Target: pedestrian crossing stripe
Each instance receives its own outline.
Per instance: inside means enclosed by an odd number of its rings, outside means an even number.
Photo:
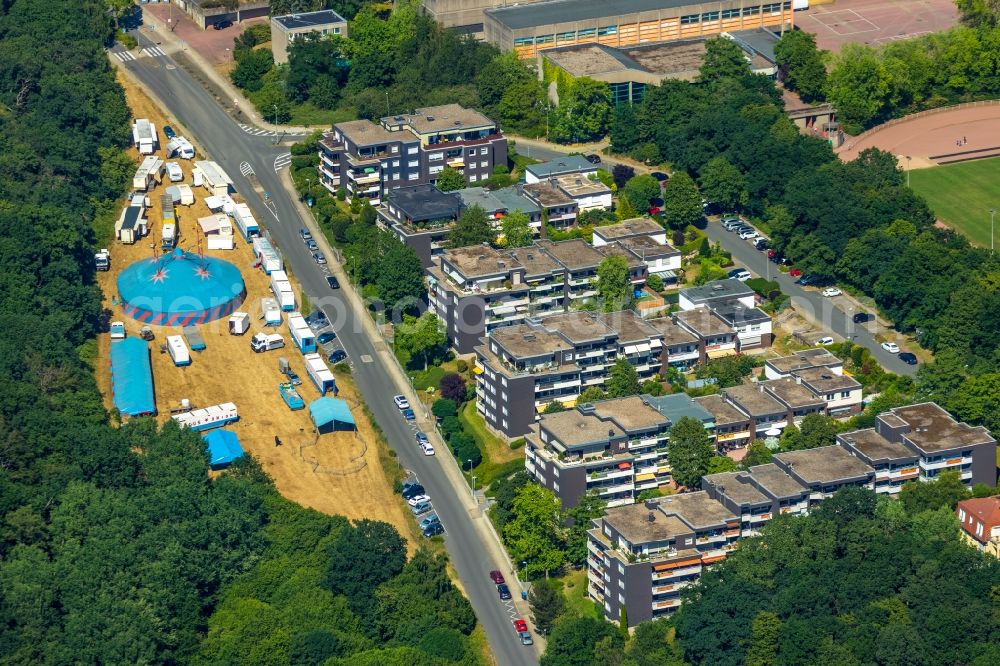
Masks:
[[[113,52],[114,57],[121,62],[126,62],[136,60],[136,56],[128,51],[123,51],[119,52]]]
[[[274,162],[274,169],[276,172],[289,165],[292,159],[291,153],[287,153],[277,157]]]
[[[167,55],[161,48],[157,47],[144,47],[140,52],[151,57],[162,57]]]

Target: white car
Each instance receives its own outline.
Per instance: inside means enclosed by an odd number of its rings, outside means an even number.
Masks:
[[[882,342],[881,347],[887,352],[895,354],[900,352],[900,348],[896,343],[892,342]]]
[[[434,456],[435,452],[433,445],[426,441],[425,442],[421,442],[420,446],[425,456]]]
[[[425,502],[430,502],[430,498],[427,494],[422,494],[413,497],[407,500],[408,504],[412,507]]]
[[[751,229],[751,230],[744,231],[739,234],[740,239],[748,240],[756,238],[758,235],[757,231]]]
[[[841,290],[835,287],[828,287],[821,292],[824,297],[833,297],[838,296],[842,294]]]
[[[402,395],[396,395],[393,399],[397,408],[401,410],[408,409],[410,406],[406,397]]]
[[[834,338],[827,336],[821,338],[817,340],[815,344],[819,346],[824,346],[834,344]]]

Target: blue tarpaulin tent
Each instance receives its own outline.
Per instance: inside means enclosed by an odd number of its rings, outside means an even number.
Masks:
[[[312,421],[319,432],[324,433],[342,430],[356,430],[356,423],[348,405],[344,400],[328,397],[323,397],[309,404],[309,411]]]
[[[155,415],[156,411],[148,346],[146,342],[139,338],[127,338],[112,342],[110,350],[112,389],[114,404],[121,414],[128,416]]]
[[[210,465],[212,469],[220,469],[226,467],[245,454],[236,434],[230,430],[219,429],[203,435],[203,439],[206,443],[210,458]]]

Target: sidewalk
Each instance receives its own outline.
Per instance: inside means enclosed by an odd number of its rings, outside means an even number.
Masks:
[[[198,70],[198,74],[215,88],[213,94],[220,98],[219,105],[238,122],[253,122],[257,127],[275,132],[298,133],[310,133],[315,128],[303,127],[294,127],[270,123],[257,112],[255,107],[229,79],[218,72],[206,58],[180,36],[191,30],[202,32],[184,13],[176,9],[173,13],[174,32],[170,30],[166,20],[162,15],[166,6],[144,5],[144,20],[147,25],[140,29],[141,34],[163,48],[168,55],[181,54],[182,58],[190,61]]]

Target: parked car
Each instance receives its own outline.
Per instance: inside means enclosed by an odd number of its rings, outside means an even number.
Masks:
[[[420,494],[410,498],[407,501],[411,507],[424,502],[428,502],[432,499],[428,495],[424,494]]]
[[[233,22],[227,19],[224,19],[217,21],[213,24],[213,28],[218,31],[225,29],[232,26]]]
[[[860,312],[853,315],[852,320],[855,323],[864,323],[874,319],[874,316],[868,313]]]
[[[828,335],[817,340],[815,344],[819,346],[824,346],[834,344],[834,339]]]
[[[908,352],[902,352],[897,356],[900,360],[909,365],[917,365],[918,361],[916,356],[912,353]]]
[[[738,216],[730,216],[726,217],[723,217],[720,221],[722,225],[726,230],[731,231],[737,227],[742,226],[745,224]]]
[[[337,349],[329,354],[328,360],[331,364],[335,364],[340,362],[347,358],[346,352],[341,349]]]
[[[331,331],[326,331],[319,334],[316,341],[320,344],[326,344],[336,339],[336,334]]]
[[[521,633],[519,632],[524,632],[528,631],[527,623],[522,618],[517,618],[512,621],[514,625],[516,632]]]
[[[596,154],[590,154],[585,157],[586,160],[592,164],[601,164],[601,157]]]
[[[304,228],[300,228],[299,233],[300,237],[304,242],[312,239],[312,235],[308,230]]]
[[[655,179],[662,184],[669,180],[669,176],[666,173],[658,171],[653,171],[650,175]]]
[[[807,286],[815,283],[816,277],[812,274],[805,274],[800,276],[795,282],[803,286]]]
[[[420,443],[421,450],[425,456],[431,456],[435,455],[435,450],[433,446],[429,441],[425,441]]]
[[[404,499],[408,499],[414,496],[422,494],[426,491],[421,484],[417,483],[413,483],[412,485],[405,485],[402,492],[402,496]]]
[[[424,537],[428,538],[439,535],[444,533],[444,529],[441,523],[436,523],[424,529],[423,529],[422,533]]]
[[[428,512],[433,508],[430,502],[423,502],[413,506],[411,506],[411,512],[416,516],[418,516]]]
[[[415,434],[415,439],[418,444],[422,444],[429,441],[427,435],[421,431],[417,431]]]
[[[410,422],[415,421],[415,414],[413,410],[409,408],[402,410],[402,414],[405,420]]]
[[[340,287],[339,281],[337,277],[333,276],[326,276],[326,280],[331,289],[339,289]]]
[[[328,262],[322,252],[314,252],[312,256],[314,260],[317,265],[324,265]]]
[[[493,583],[498,585],[505,583],[505,578],[499,570],[493,570],[489,572],[489,576]]]
[[[880,345],[882,349],[890,353],[896,354],[900,352],[900,348],[896,343],[892,342],[884,342]]]
[[[319,248],[315,240],[311,239],[305,242],[307,249],[313,252],[318,252]]]
[[[293,370],[288,370],[285,374],[289,382],[294,386],[298,386],[302,383],[300,378]]]
[[[762,251],[770,248],[770,240],[763,237],[758,237],[754,242],[754,246],[756,250]]]
[[[431,526],[440,522],[439,516],[435,513],[431,513],[423,518],[419,523],[420,530],[423,530]]]
[[[789,271],[789,275],[792,277],[797,277],[802,276],[802,272],[800,269],[796,268],[791,268]]]
[[[530,646],[533,645],[533,640],[530,633],[526,631],[519,633],[519,637],[521,641],[522,645]]]
[[[752,277],[749,271],[743,268],[738,268],[731,270],[728,274],[730,278],[736,279],[742,282],[748,280]]]
[[[316,310],[305,317],[305,321],[310,327],[317,328],[321,328],[327,326],[327,318],[324,312],[320,310]]]
[[[823,297],[835,297],[841,295],[842,291],[838,288],[834,287],[827,287],[822,292]]]
[[[168,140],[174,139],[176,137],[176,133],[170,125],[164,125],[162,129],[165,136]]]
[[[394,402],[398,409],[402,410],[406,409],[410,406],[406,397],[402,395],[397,395],[393,397]]]
[[[752,229],[748,229],[740,232],[739,237],[744,240],[750,240],[755,238],[758,236],[758,232]]]
[[[505,584],[497,584],[497,590],[500,600],[511,600],[511,593],[509,587]]]

